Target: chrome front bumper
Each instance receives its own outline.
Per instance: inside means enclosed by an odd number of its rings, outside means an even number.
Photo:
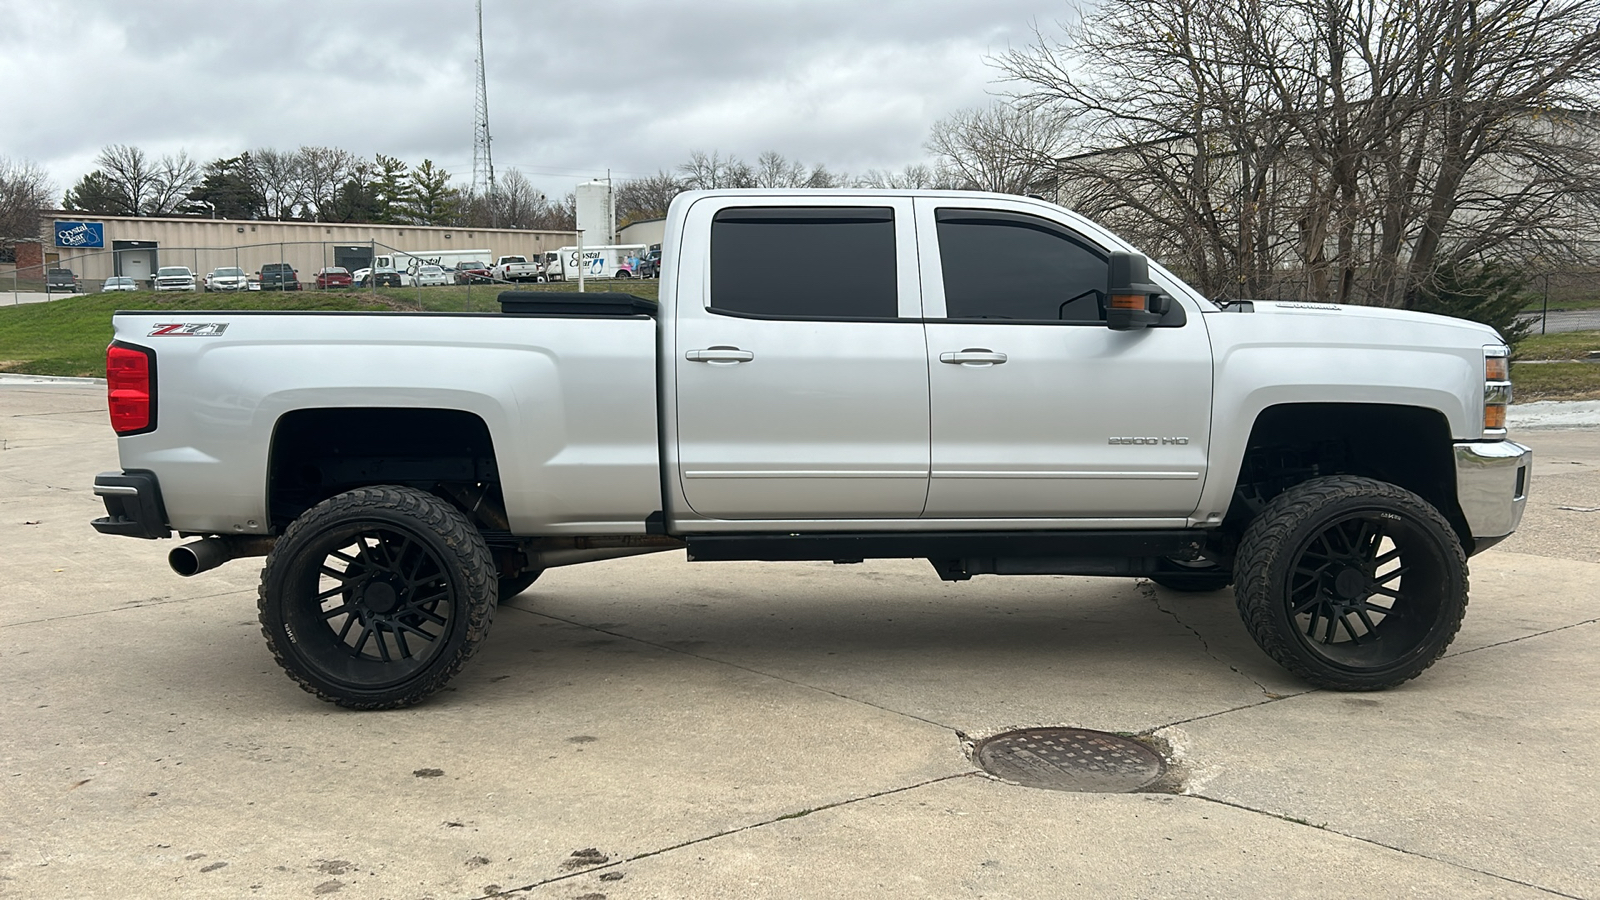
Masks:
[[[1458,501],[1476,545],[1472,552],[1480,551],[1512,534],[1521,522],[1531,481],[1532,449],[1505,439],[1493,442],[1464,442],[1454,445]]]

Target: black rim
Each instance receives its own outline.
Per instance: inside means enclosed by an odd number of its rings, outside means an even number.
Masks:
[[[1360,671],[1386,668],[1406,659],[1424,645],[1438,620],[1448,594],[1450,580],[1443,553],[1432,535],[1411,519],[1387,511],[1357,511],[1330,520],[1299,546],[1287,579],[1286,603],[1289,621],[1301,645],[1324,662],[1343,669]]]
[[[311,541],[290,587],[286,621],[294,647],[327,679],[355,689],[380,690],[395,687],[418,674],[443,652],[455,624],[457,587],[438,553],[418,536],[388,524],[353,523],[326,531]]]

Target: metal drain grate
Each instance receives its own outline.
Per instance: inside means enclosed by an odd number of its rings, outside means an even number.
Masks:
[[[984,770],[1000,778],[1026,786],[1053,790],[1081,792],[1134,792],[1154,783],[1164,775],[1165,765],[1160,755],[1150,747],[1136,740],[1109,733],[1075,728],[1037,728],[1004,733],[984,740],[975,747],[975,759]]]

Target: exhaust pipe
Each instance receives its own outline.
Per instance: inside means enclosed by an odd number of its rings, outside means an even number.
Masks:
[[[236,558],[266,556],[276,541],[276,537],[244,536],[224,536],[208,538],[176,547],[169,554],[169,566],[180,576],[189,577],[214,568]]]

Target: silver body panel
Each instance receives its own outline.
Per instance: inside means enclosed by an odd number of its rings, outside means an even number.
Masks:
[[[117,315],[116,339],[152,348],[157,352],[157,428],[150,433],[119,438],[122,467],[156,472],[172,527],[185,532],[265,533],[268,459],[275,426],[282,415],[297,409],[372,407],[433,408],[470,412],[485,421],[493,442],[513,530],[528,534],[642,533],[644,518],[661,507],[654,380],[655,323],[647,319],[537,318],[493,315],[275,314],[170,312]],[[228,323],[220,337],[150,335],[173,321]]]

